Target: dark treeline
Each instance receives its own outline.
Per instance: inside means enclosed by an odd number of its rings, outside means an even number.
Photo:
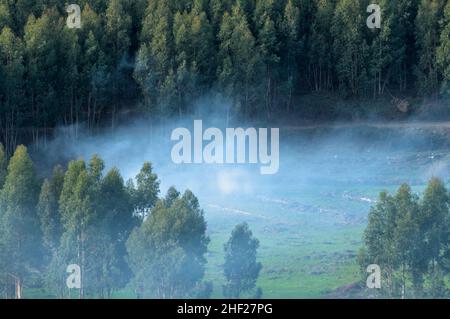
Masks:
[[[437,97],[447,94],[450,77],[450,3],[446,0],[376,0],[382,9],[381,29],[369,29],[366,25],[368,0],[77,0],[81,8],[81,29],[68,29],[65,23],[67,15],[64,2],[53,0],[0,0],[0,137],[9,155],[24,138],[37,144],[54,126],[84,123],[90,129],[107,124],[114,128],[121,114],[136,113],[150,117],[180,116],[192,112],[192,102],[210,92],[218,92],[231,101],[230,117],[249,118],[272,118],[282,115],[307,114],[311,117],[329,118],[339,113],[335,106],[306,99],[299,103],[299,97],[331,94],[342,99],[368,99],[386,97],[393,100],[405,109],[404,97]],[[362,114],[366,110],[353,110]]]
[[[381,193],[378,202],[369,213],[369,222],[365,232],[364,239],[365,245],[360,254],[359,259],[363,274],[365,284],[367,276],[366,267],[372,264],[377,264],[381,270],[381,289],[375,289],[375,296],[386,298],[448,298],[448,281],[450,273],[450,229],[449,196],[444,184],[438,178],[432,178],[420,199],[407,184],[401,186],[395,195],[390,195],[385,192]]]
[[[207,248],[209,241],[206,222],[197,198],[188,190],[182,194],[172,187],[164,198],[159,198],[159,181],[150,163],[145,163],[135,178],[125,182],[116,168],[105,173],[103,160],[96,155],[87,163],[80,159],[70,162],[67,169],[57,165],[50,177],[42,181],[37,178],[33,163],[23,145],[19,146],[9,161],[0,143],[0,298],[23,298],[32,287],[39,291],[38,297],[67,298],[110,298],[114,292],[121,290],[122,297],[152,298],[209,298],[213,290],[213,283],[204,281]],[[261,289],[255,289],[261,266],[255,259],[259,243],[245,223],[236,226],[225,246],[223,296],[234,298],[256,291],[255,296],[261,297]],[[70,293],[68,265],[78,265],[80,272],[80,287]]]

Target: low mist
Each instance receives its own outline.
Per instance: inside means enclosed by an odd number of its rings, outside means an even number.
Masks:
[[[337,196],[335,203],[345,216],[357,213],[360,219],[366,214],[370,205],[375,202],[378,192],[385,189],[393,189],[403,183],[422,186],[434,175],[448,180],[450,165],[446,136],[450,131],[450,127],[436,123],[391,123],[387,125],[381,123],[347,124],[342,123],[312,126],[271,126],[280,128],[280,167],[278,173],[273,175],[260,175],[260,164],[174,164],[171,159],[171,149],[176,142],[170,140],[172,130],[179,127],[192,128],[194,119],[203,119],[203,130],[209,127],[259,127],[254,124],[227,124],[226,107],[222,105],[223,113],[206,116],[200,114],[196,116],[163,124],[148,120],[138,119],[118,127],[113,132],[109,130],[93,136],[86,133],[81,126],[77,128],[77,139],[68,134],[73,128],[58,128],[54,138],[40,153],[38,165],[41,172],[49,171],[54,164],[65,164],[70,160],[81,158],[88,160],[96,153],[106,162],[106,169],[118,167],[125,180],[134,178],[145,161],[150,161],[161,182],[161,194],[165,193],[171,185],[180,190],[190,189],[197,195],[207,215],[209,211],[220,211],[220,215],[244,218],[253,215],[274,218],[283,216],[287,209],[297,209],[311,206],[310,197],[314,197],[314,207],[335,209],[334,204],[329,202],[330,196]],[[363,205],[352,213],[344,205],[349,198]],[[280,206],[275,211],[265,212],[268,203]]]

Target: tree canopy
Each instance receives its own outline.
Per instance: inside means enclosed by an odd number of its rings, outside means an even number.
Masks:
[[[382,21],[380,29],[369,29],[366,25],[368,1],[344,0],[323,1],[281,0],[222,1],[166,0],[139,1],[117,0],[80,1],[82,25],[81,29],[69,29],[65,24],[66,14],[64,6],[49,0],[15,2],[0,0],[0,138],[8,154],[12,154],[17,144],[31,140],[36,145],[46,139],[55,126],[85,123],[92,130],[100,126],[114,126],[124,117],[137,114],[152,118],[179,117],[193,112],[199,99],[209,94],[220,94],[231,102],[226,115],[242,119],[289,117],[331,118],[345,113],[322,103],[316,109],[298,102],[304,96],[336,96],[341,99],[364,100],[367,104],[380,97],[388,107],[393,96],[410,99],[445,97],[448,93],[449,71],[448,49],[449,33],[449,0],[404,0],[380,2]],[[365,110],[357,109],[357,114],[364,114]]]

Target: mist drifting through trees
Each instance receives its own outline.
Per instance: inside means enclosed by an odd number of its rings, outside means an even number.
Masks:
[[[208,298],[216,295],[230,298],[278,296],[272,285],[291,298],[308,286],[294,275],[300,274],[310,278],[336,273],[336,282],[320,288],[320,297],[332,294],[328,289],[349,285],[357,286],[356,297],[433,298],[448,297],[450,231],[447,148],[449,132],[432,122],[425,128],[413,120],[450,118],[450,2],[446,0],[380,0],[381,28],[369,29],[366,24],[368,0],[76,0],[81,9],[81,28],[68,29],[66,5],[56,0],[0,1],[0,298],[25,298],[32,296],[55,298]],[[270,177],[258,176],[255,166],[175,166],[170,160],[170,129],[190,126],[195,118],[220,128],[236,125],[281,126],[280,173]],[[365,289],[366,267],[375,263],[382,268],[383,289],[372,291]],[[68,265],[80,267],[80,287],[72,291],[66,283]],[[346,240],[331,262],[326,263],[328,248],[338,238]],[[359,125],[358,120],[407,120],[404,123]],[[325,123],[355,121],[345,128]],[[374,197],[372,188],[391,188]],[[393,186],[402,185],[394,195],[390,195]]]
[[[0,138],[10,156],[20,140],[40,146],[57,126],[84,123],[92,131],[108,125],[113,130],[124,117],[135,115],[151,118],[181,117],[195,111],[195,102],[212,92],[222,95],[231,102],[224,116],[229,119],[272,119],[282,117],[293,119],[327,119],[364,117],[373,113],[383,116],[395,114],[395,104],[403,111],[410,110],[416,99],[442,99],[438,104],[447,105],[449,77],[449,3],[444,0],[418,0],[380,1],[382,24],[380,29],[369,29],[366,25],[368,0],[284,0],[280,1],[264,0],[151,0],[80,1],[82,28],[67,29],[65,6],[58,1],[43,0],[21,2],[20,6],[5,0],[0,1],[0,116]],[[354,104],[355,109],[344,111],[344,104]]]
[[[40,183],[35,168],[24,146],[19,146],[11,158],[7,167],[3,165],[0,198],[0,261],[0,285],[2,296],[8,298],[23,298],[23,286],[37,285],[47,289],[52,297],[63,298],[72,297],[66,282],[68,265],[77,264],[80,268],[81,274],[78,298],[110,298],[112,293],[127,287],[132,287],[136,298],[156,298],[209,297],[212,291],[212,282],[203,282],[209,238],[206,234],[206,221],[198,200],[192,192],[188,190],[181,194],[172,186],[164,197],[159,199],[159,181],[150,163],[145,163],[135,179],[125,182],[117,168],[104,172],[105,163],[96,155],[87,163],[82,160],[71,161],[66,171],[60,166],[56,166],[51,176]],[[249,275],[241,274],[243,281],[249,276],[252,283],[242,287],[244,291],[254,288],[258,272]],[[244,249],[256,258],[257,244]],[[247,260],[247,256],[235,257],[235,267]],[[238,244],[226,251],[239,250],[245,244]],[[4,160],[4,147],[0,145],[0,159]]]

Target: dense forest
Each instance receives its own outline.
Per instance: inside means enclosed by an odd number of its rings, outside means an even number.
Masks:
[[[160,197],[160,182],[150,163],[145,163],[136,177],[125,182],[117,168],[105,172],[105,162],[96,155],[87,163],[81,159],[70,162],[66,168],[57,165],[47,179],[38,178],[35,167],[25,146],[19,146],[9,161],[0,143],[0,298],[17,298],[30,297],[24,291],[39,290],[39,297],[64,298],[110,298],[115,296],[142,298],[209,298],[218,283],[205,280],[205,266],[208,260],[209,237],[204,213],[196,196],[188,189],[182,194],[173,187],[169,188],[165,196]],[[431,178],[420,199],[407,184],[402,185],[394,196],[383,191],[368,214],[368,223],[363,236],[363,244],[358,257],[362,278],[358,290],[358,297],[405,298],[448,298],[448,280],[450,273],[450,217],[449,210],[450,196],[443,182],[436,178]],[[261,298],[264,291],[256,285],[263,265],[257,259],[259,240],[254,237],[246,222],[235,227],[223,248],[224,262],[220,266],[224,276],[221,286],[223,296],[230,298],[250,297]],[[374,263],[381,268],[382,289],[365,289],[367,276],[366,267]],[[80,286],[73,291],[68,284],[68,266],[74,264],[80,267]]]
[[[368,0],[77,0],[81,8],[81,28],[68,29],[66,4],[56,0],[0,0],[0,138],[9,156],[20,142],[37,144],[60,125],[72,125],[76,135],[77,124],[82,123],[90,130],[103,126],[115,127],[121,118],[138,114],[148,118],[177,117],[192,113],[199,98],[212,93],[224,96],[231,105],[226,111],[228,117],[273,119],[279,117],[325,119],[336,118],[343,104],[335,101],[371,100],[394,101],[402,111],[408,110],[409,99],[448,99],[450,72],[450,3],[446,0],[379,0],[382,20],[381,28],[370,29],[366,25]],[[350,118],[368,112],[362,103],[350,111]]]
[[[35,289],[43,296],[57,298],[110,298],[122,293],[139,298],[208,298],[215,284],[205,279],[209,239],[206,220],[197,197],[189,190],[181,193],[172,187],[161,197],[160,182],[150,163],[144,163],[136,178],[125,181],[116,167],[105,172],[106,163],[97,155],[87,162],[81,159],[55,167],[51,176],[37,170],[26,146],[39,149],[58,127],[65,126],[67,134],[77,138],[79,128],[93,134],[104,128],[113,131],[125,120],[134,117],[163,121],[219,111],[222,119],[301,122],[369,118],[373,115],[391,119],[393,115],[414,115],[415,107],[444,105],[450,116],[450,0],[74,0],[81,8],[81,28],[68,28],[66,2],[55,0],[0,0],[0,298],[22,298]],[[405,184],[393,195],[383,192],[370,211],[359,260],[365,282],[367,264],[378,264],[382,269],[383,289],[367,292],[379,297],[448,297],[448,280],[450,272],[450,232],[449,195],[442,181],[432,178],[421,199]],[[256,285],[262,266],[257,257],[259,243],[247,224],[236,225],[224,247],[222,296],[232,298],[247,296],[261,297],[264,291]],[[381,28],[367,27],[368,5],[374,2],[381,7]],[[72,264],[80,266],[80,286],[75,293],[67,285],[67,267]],[[201,100],[219,96],[227,105],[222,110],[211,110]]]
[[[40,297],[61,298],[111,298],[118,290],[129,291],[122,296],[134,298],[209,298],[213,288],[213,283],[204,279],[206,256],[209,239],[203,211],[196,196],[188,190],[181,194],[172,186],[165,196],[159,199],[159,180],[150,163],[145,163],[135,178],[125,183],[116,167],[104,173],[105,162],[96,155],[87,163],[81,159],[70,162],[67,169],[57,165],[51,176],[44,180],[38,179],[35,168],[26,148],[22,145],[18,147],[8,163],[3,147],[0,143],[0,298],[28,298],[23,289],[41,289]],[[223,296],[238,298],[244,293],[254,293],[256,297],[261,297],[263,291],[255,285],[262,266],[256,259],[259,242],[253,235],[247,224],[243,223],[236,226],[224,248],[224,271]],[[79,286],[69,286],[70,265],[77,265],[79,269]]]

